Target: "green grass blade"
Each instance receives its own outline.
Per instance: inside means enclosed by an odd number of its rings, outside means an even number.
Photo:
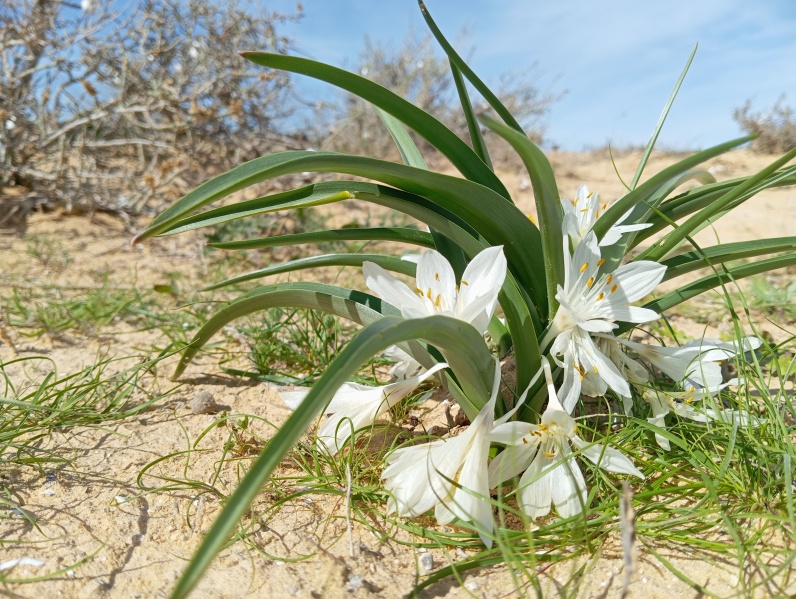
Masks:
[[[726,208],[730,205],[737,205],[736,200],[745,199],[752,196],[748,192],[754,189],[760,190],[760,184],[764,182],[776,171],[796,156],[796,149],[793,149],[761,171],[755,175],[750,177],[695,214],[682,224],[669,233],[662,240],[641,254],[648,260],[660,261],[682,244],[686,239],[700,229],[712,222],[721,214],[726,212]]]
[[[717,245],[697,251],[693,251],[678,255],[661,262],[667,269],[663,281],[669,280],[696,270],[731,261],[744,259],[763,255],[796,250],[796,237],[781,237],[768,239],[737,242]]]
[[[629,186],[631,190],[636,188],[651,153],[653,149],[670,110],[678,93],[682,83],[690,67],[699,45],[695,44],[693,49],[681,74],[677,81],[661,114],[655,128],[645,149],[633,178]]]
[[[564,270],[562,248],[563,242],[562,223],[563,215],[555,177],[550,162],[541,150],[526,136],[488,117],[481,117],[484,124],[511,144],[523,161],[531,179],[538,214],[544,260],[544,265],[547,289],[556,289],[556,285],[563,284]],[[548,297],[548,314],[554,314],[557,305],[553,292]]]
[[[452,64],[456,66],[508,126],[525,135],[523,129],[510,112],[500,100],[466,63],[447,40],[432,18],[423,0],[417,0],[424,20],[437,41],[443,49]]]
[[[329,401],[340,386],[351,378],[363,363],[388,346],[410,339],[421,339],[440,349],[456,375],[473,387],[468,394],[471,399],[485,403],[491,390],[491,381],[487,381],[492,370],[492,358],[479,334],[467,323],[442,316],[434,316],[421,320],[404,320],[387,317],[373,323],[357,335],[341,352],[299,406],[266,446],[249,471],[227,501],[224,507],[193,556],[172,594],[173,599],[184,599],[197,584],[217,553],[222,549],[272,473]]]
[[[246,59],[258,65],[308,76],[329,83],[358,96],[395,117],[414,130],[447,157],[456,168],[467,178],[478,182],[491,189],[505,199],[509,197],[508,191],[497,177],[468,145],[435,118],[389,90],[356,74],[325,64],[304,58],[259,52],[244,52],[240,54]]]
[[[709,159],[722,154],[754,139],[756,136],[746,136],[713,147],[695,154],[671,166],[664,169],[614,203],[603,215],[598,218],[593,229],[600,240],[608,230],[629,210],[641,202],[645,201],[661,187],[679,175]],[[623,224],[633,224],[633,220],[628,220]]]
[[[333,266],[346,266],[361,267],[365,261],[373,262],[388,270],[406,275],[415,276],[416,270],[416,264],[412,262],[393,256],[378,254],[328,254],[303,258],[264,268],[215,283],[202,290],[207,291],[269,276],[313,268]]]
[[[407,244],[431,248],[435,246],[431,234],[408,227],[384,227],[362,228],[348,228],[292,234],[245,240],[208,243],[209,247],[227,250],[239,250],[262,249],[274,247],[324,243],[344,241],[383,241]]]
[[[419,150],[401,121],[382,109],[376,108],[377,113],[393,139],[400,154],[403,162],[406,165],[427,170],[427,166]]]
[[[450,66],[462,109],[465,117],[472,145],[475,152],[484,162],[490,169],[494,170],[481,130],[471,103],[464,79],[460,69],[451,61]]]

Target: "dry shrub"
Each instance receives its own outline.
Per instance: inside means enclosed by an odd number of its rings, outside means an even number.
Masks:
[[[289,80],[285,74],[255,68],[237,55],[242,48],[286,53],[289,41],[277,32],[281,23],[300,17],[300,4],[292,15],[261,11],[255,4],[234,1],[217,3],[194,0],[140,0],[129,3],[82,0],[81,7],[58,0],[19,0],[0,4],[0,201],[4,209],[0,221],[22,213],[39,203],[128,212],[154,209],[211,175],[290,142],[278,133],[277,123],[288,114]]]
[[[757,139],[752,143],[752,147],[756,152],[772,154],[781,154],[796,148],[796,120],[792,109],[785,104],[785,97],[783,94],[777,101],[770,110],[758,112],[752,112],[752,104],[750,100],[733,112],[733,118],[746,133],[759,135]]]

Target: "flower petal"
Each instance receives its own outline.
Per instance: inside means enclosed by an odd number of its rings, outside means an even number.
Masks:
[[[424,252],[419,261],[417,268],[417,287],[431,303],[435,306],[438,311],[453,311],[456,301],[456,281],[453,269],[448,261],[442,254],[435,250],[429,249]]]
[[[465,270],[461,282],[454,312],[456,317],[471,323],[482,334],[486,329],[497,304],[497,298],[505,280],[507,267],[507,262],[501,246],[487,248],[474,257]]]
[[[591,444],[583,440],[577,436],[573,436],[570,441],[581,451],[582,455],[603,469],[612,472],[631,475],[644,479],[645,477],[624,454],[614,448],[598,444]]]
[[[383,299],[399,309],[405,318],[419,318],[433,314],[429,304],[425,302],[405,284],[394,277],[388,271],[374,263],[365,261],[363,265],[363,273],[367,287]]]

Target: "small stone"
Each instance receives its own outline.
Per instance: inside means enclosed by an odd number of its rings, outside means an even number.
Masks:
[[[419,560],[419,565],[420,569],[426,572],[432,571],[434,567],[434,562],[432,553],[425,553],[420,555]]]
[[[345,586],[346,590],[353,591],[357,590],[363,587],[364,583],[364,578],[360,575],[353,575],[348,581]]]
[[[197,393],[190,402],[189,404],[192,414],[198,415],[201,414],[211,414],[217,412],[218,408],[215,402],[213,394],[205,390]]]
[[[464,587],[468,590],[471,591],[475,591],[479,589],[479,585],[478,582],[473,579],[469,579],[464,583]]]

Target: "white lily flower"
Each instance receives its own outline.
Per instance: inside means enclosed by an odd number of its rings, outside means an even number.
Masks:
[[[487,470],[490,444],[489,436],[494,424],[494,411],[500,383],[500,367],[497,361],[491,397],[467,429],[454,437],[398,449],[386,457],[387,466],[381,474],[385,481],[385,488],[391,493],[388,503],[388,513],[397,512],[400,517],[416,517],[435,507],[435,517],[440,524],[447,524],[456,519],[472,522],[484,544],[490,547],[492,543],[493,517],[489,491]]]
[[[747,337],[739,344],[706,338],[689,342],[679,347],[656,346],[634,342],[617,337],[616,341],[633,350],[641,358],[653,365],[674,381],[687,388],[694,387],[712,389],[719,389],[723,379],[719,362],[732,358],[738,353],[752,351],[760,347],[762,341],[755,337]]]
[[[396,363],[389,369],[389,374],[396,379],[401,380],[420,373],[423,369],[422,365],[409,354],[396,345],[393,345],[384,350],[383,355]]]
[[[325,411],[331,415],[317,432],[318,445],[331,454],[339,452],[346,444],[352,433],[372,425],[378,418],[411,393],[424,381],[448,365],[444,363],[440,363],[419,375],[386,385],[375,387],[348,382],[339,388]],[[296,391],[280,393],[284,402],[293,410],[306,398],[308,391]]]
[[[367,287],[400,310],[404,318],[421,318],[437,314],[447,315],[470,323],[481,333],[485,332],[497,304],[497,297],[505,279],[507,264],[501,245],[485,249],[475,256],[466,268],[459,285],[457,285],[453,269],[448,261],[436,250],[425,251],[418,261],[416,283],[414,291],[383,268],[371,262],[363,263],[363,272]]]
[[[547,360],[542,360],[548,387],[548,406],[539,425],[521,422],[504,423],[495,427],[489,438],[494,442],[506,445],[506,449],[492,461],[489,467],[489,486],[493,487],[523,472],[518,485],[518,503],[529,517],[538,518],[547,515],[553,503],[560,517],[567,518],[582,511],[588,495],[588,491],[582,472],[572,457],[571,443],[586,458],[607,471],[632,475],[644,479],[643,475],[624,454],[613,448],[598,444],[591,444],[578,437],[576,421],[566,412],[558,399]]]
[[[589,372],[599,376],[606,385],[625,397],[630,395],[629,387],[613,363],[600,350],[591,338],[590,333],[610,333],[616,326],[615,321],[642,323],[658,319],[660,315],[652,310],[629,305],[650,293],[664,277],[666,267],[651,261],[638,261],[621,266],[612,273],[600,272],[605,260],[601,258],[595,234],[590,231],[570,256],[568,239],[564,238],[565,279],[563,288],[558,286],[556,297],[560,304],[550,328],[541,345],[545,347],[554,338],[551,350],[552,356],[563,356],[563,360],[556,359],[556,363],[566,371],[562,390],[564,408],[569,412],[574,408],[581,393],[582,384]]]
[[[573,247],[577,247],[581,241],[589,233],[602,212],[607,209],[608,203],[601,203],[599,195],[595,193],[590,193],[586,185],[582,185],[577,188],[575,199],[571,200],[562,197],[562,205],[564,213],[563,225],[564,233],[570,237]],[[600,246],[609,246],[618,242],[623,234],[645,229],[651,226],[651,222],[631,225],[621,225],[630,216],[632,209],[622,216],[606,233],[599,243]]]

